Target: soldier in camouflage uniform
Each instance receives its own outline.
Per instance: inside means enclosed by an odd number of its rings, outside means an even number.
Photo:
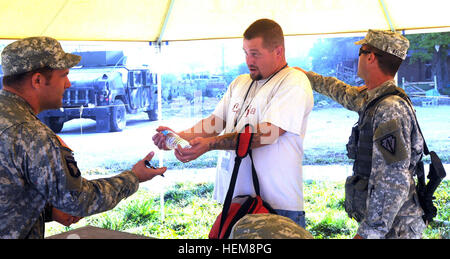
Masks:
[[[46,109],[60,108],[64,90],[71,86],[67,76],[70,68],[74,66],[80,61],[80,57],[64,52],[57,40],[47,37],[32,37],[16,41],[5,47],[1,55],[2,67],[4,74],[4,87],[0,93],[0,238],[44,238],[44,221],[63,215],[65,219],[62,223],[68,225],[82,217],[112,209],[118,202],[134,193],[139,188],[139,182],[146,181],[164,172],[166,168],[151,169],[146,167],[144,161],[152,158],[153,152],[135,164],[132,169],[113,177],[89,181],[82,178],[72,152],[59,137],[40,121],[35,115]]]
[[[402,98],[394,93],[400,93],[404,94],[403,90],[397,87],[394,78],[400,64],[405,58],[409,43],[407,39],[398,33],[375,30],[369,30],[365,38],[355,43],[361,46],[359,54],[358,75],[365,81],[366,85],[362,87],[351,86],[333,77],[324,77],[313,72],[306,73],[311,83],[313,90],[330,97],[350,110],[358,112],[360,117],[358,123],[354,128],[347,147],[350,158],[355,159],[353,176],[349,177],[346,182],[346,196],[345,207],[350,217],[355,218],[360,224],[355,238],[420,238],[426,226],[422,219],[423,211],[419,204],[413,177],[416,165],[422,156],[424,140],[419,131],[413,108],[408,98]]]

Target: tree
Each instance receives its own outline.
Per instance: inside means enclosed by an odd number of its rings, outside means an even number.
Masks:
[[[438,91],[443,94],[448,94],[450,90],[448,86],[449,81],[448,74],[448,65],[447,61],[448,55],[448,50],[450,42],[450,32],[444,32],[442,33],[427,33],[406,35],[406,37],[410,42],[410,46],[409,51],[411,54],[410,64],[418,62],[431,62],[431,67],[432,77],[436,76]]]

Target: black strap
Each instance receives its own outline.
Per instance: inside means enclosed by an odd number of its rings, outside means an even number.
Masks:
[[[400,90],[400,89],[396,88],[393,92],[387,93],[376,98],[369,103],[365,108],[359,121],[358,122],[359,125],[363,120],[362,120],[365,115],[366,111],[371,107],[378,104],[380,102],[386,98],[393,95],[396,95],[400,97],[407,102],[411,109],[412,109],[415,120],[419,131],[423,139],[424,151],[423,151],[425,155],[429,155],[430,153],[423,134],[420,128],[419,123],[416,116],[415,110],[410,99],[407,94]]]
[[[417,119],[415,110],[410,99],[407,94],[398,90],[396,94],[405,100],[410,106],[413,112],[414,117],[419,131],[423,139],[424,143],[424,151],[423,151],[425,155],[430,155],[430,152],[427,145],[423,134],[419,125],[418,119]]]
[[[249,155],[251,160],[252,170],[252,176],[254,189],[257,196],[260,196],[259,180],[258,179],[256,171],[253,160],[252,152],[253,151],[249,150]]]
[[[242,108],[244,107],[241,107],[239,114],[237,114],[235,119],[234,126],[235,128],[237,125],[237,124],[243,116],[248,108],[252,101],[252,99],[245,109]],[[267,83],[278,73],[288,66],[287,62],[282,68],[278,70],[268,78],[260,88],[261,89]],[[250,85],[247,90],[246,94],[242,103],[242,106],[243,106],[248,96],[250,90],[255,80],[252,80],[251,84]]]
[[[252,135],[248,139],[248,143],[240,143],[242,133],[238,133],[237,144],[235,162],[232,175],[230,180],[230,184],[226,196],[222,212],[220,225],[218,235],[219,238],[226,220],[228,212],[230,208],[238,175],[239,169],[241,163],[243,158],[249,154],[251,159],[252,167],[252,173],[253,183],[256,193],[259,197],[260,193],[259,183],[254,165],[251,151],[250,147],[251,143],[254,133],[249,133]],[[245,156],[240,156],[237,154],[237,150],[239,150],[239,146],[247,144],[248,147]],[[244,131],[245,133],[245,129],[250,126],[249,125],[244,126]]]

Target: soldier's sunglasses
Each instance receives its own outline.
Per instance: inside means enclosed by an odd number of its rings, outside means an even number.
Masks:
[[[378,53],[375,52],[362,49],[362,46],[359,50],[359,55],[357,56],[361,56],[361,54],[364,54],[375,53],[373,54],[381,57],[382,55]]]

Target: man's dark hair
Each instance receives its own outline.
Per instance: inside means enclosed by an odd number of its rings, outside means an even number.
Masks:
[[[400,58],[389,53],[383,51],[368,44],[366,45],[368,49],[365,49],[374,53],[378,61],[379,66],[382,72],[389,75],[394,76],[397,72],[403,60]]]
[[[278,46],[284,46],[284,37],[282,29],[280,25],[274,21],[269,19],[260,19],[251,24],[244,33],[244,37],[247,41],[258,37],[262,37],[263,41],[263,47],[267,49],[272,50]]]
[[[51,80],[52,74],[53,69],[49,67],[44,67],[29,72],[21,73],[22,74],[4,76],[3,79],[3,85],[6,86],[17,88],[23,83],[30,78],[33,74],[38,73],[42,74],[46,79],[47,81]]]

